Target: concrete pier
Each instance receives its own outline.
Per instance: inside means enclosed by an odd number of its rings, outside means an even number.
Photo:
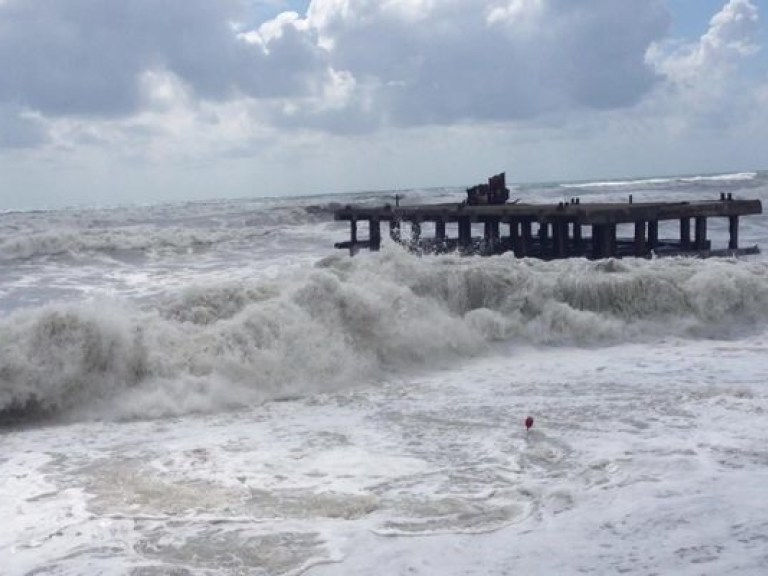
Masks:
[[[471,205],[467,203],[376,207],[348,206],[335,211],[335,220],[350,221],[350,240],[334,245],[354,253],[363,248],[378,250],[381,244],[380,223],[388,221],[392,238],[416,250],[438,253],[456,251],[465,254],[489,255],[512,251],[516,257],[535,257],[545,259],[584,257],[595,259],[613,257],[688,254],[703,257],[707,256],[753,254],[759,252],[757,246],[739,247],[739,219],[743,216],[763,213],[760,200],[741,200],[721,195],[720,200],[691,202],[649,203],[581,203],[575,199],[568,203],[548,204],[530,204],[514,203]],[[709,218],[728,218],[729,243],[721,248],[713,248],[707,235]],[[675,238],[659,239],[659,222],[677,221],[679,233]],[[634,225],[634,234],[625,238],[617,236],[618,227],[627,224]],[[368,221],[369,239],[358,238],[359,221]],[[434,225],[434,237],[425,237],[422,233],[422,224]],[[482,224],[483,236],[473,236],[474,223]],[[456,234],[453,238],[447,232],[446,224],[455,224]],[[406,236],[401,231],[404,223],[408,224],[410,233]]]

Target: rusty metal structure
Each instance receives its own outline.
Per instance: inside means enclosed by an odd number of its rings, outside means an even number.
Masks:
[[[497,205],[506,203],[509,199],[510,192],[505,183],[505,173],[500,173],[489,178],[488,183],[471,187],[467,189],[467,197],[466,204],[471,206],[486,205]]]

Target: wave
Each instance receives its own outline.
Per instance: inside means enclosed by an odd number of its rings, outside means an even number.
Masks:
[[[681,178],[680,180],[688,182],[711,181],[717,182],[722,181],[748,181],[756,179],[758,175],[757,172],[743,172],[741,173],[735,173],[718,175],[702,176],[696,176]]]
[[[768,266],[764,263],[723,260],[587,261],[519,261],[507,256],[479,259],[447,256],[418,258],[393,247],[378,254],[355,258],[331,257],[292,277],[266,284],[233,283],[190,287],[174,298],[142,309],[124,302],[93,302],[81,305],[57,305],[17,312],[0,321],[0,414],[48,414],[71,418],[144,418],[230,409],[274,399],[334,390],[401,371],[449,363],[520,343],[542,345],[602,345],[674,335],[696,338],[737,334],[768,321]]]
[[[224,240],[232,239],[233,234],[224,232],[198,231],[186,228],[174,228],[156,229],[139,227],[131,229],[79,230],[71,229],[63,229],[46,232],[16,235],[0,239],[0,260],[31,259],[41,257],[83,253],[111,253],[123,251],[173,251],[180,252],[211,245]]]
[[[655,186],[682,183],[713,182],[737,182],[750,181],[756,179],[758,175],[757,172],[742,172],[740,173],[731,173],[715,175],[676,177],[635,179],[627,180],[602,181],[560,184],[562,188],[584,189],[591,188],[622,188],[644,186]]]
[[[80,217],[74,220],[64,218],[61,213],[51,213],[31,221],[18,214],[18,221],[7,221],[0,233],[0,261],[6,261],[73,254],[115,253],[124,251],[148,253],[153,252],[183,253],[225,243],[248,242],[271,233],[280,228],[332,220],[333,206],[312,205],[273,208],[266,210],[231,214],[226,217],[197,216],[186,213],[185,220],[170,223],[158,209],[154,214],[155,222],[132,224],[130,213],[108,215],[114,220],[105,222],[103,217]]]

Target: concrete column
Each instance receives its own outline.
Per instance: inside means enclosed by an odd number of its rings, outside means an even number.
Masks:
[[[389,221],[390,231],[390,236],[393,241],[397,242],[401,242],[401,224],[400,220],[394,219]]]
[[[499,243],[500,235],[500,222],[498,218],[490,218],[484,222],[484,230],[485,250],[489,252],[494,252]]]
[[[350,255],[354,256],[358,250],[357,247],[357,236],[358,230],[357,221],[354,217],[350,221]]]
[[[381,242],[381,236],[380,223],[379,219],[373,219],[373,218],[369,220],[369,233],[370,251],[376,251],[380,250]]]
[[[573,225],[573,250],[577,255],[581,255],[583,251],[583,247],[582,228],[581,224],[574,222]]]
[[[646,251],[646,222],[642,221],[635,222],[634,245],[634,255],[637,257],[641,257],[645,255]]]
[[[519,221],[513,220],[510,224],[510,239],[515,257],[520,258],[525,256],[524,242],[520,230],[520,225]]]
[[[566,249],[568,237],[568,223],[564,221],[557,221],[552,223],[553,231],[553,255],[557,258],[562,258],[566,256]]]
[[[438,219],[435,223],[435,237],[437,241],[442,242],[445,240],[446,234],[446,224],[444,219]]]
[[[413,221],[411,225],[411,242],[416,243],[420,240],[421,234],[421,224],[417,221]]]
[[[458,219],[459,247],[466,248],[470,246],[472,242],[471,233],[471,219],[467,216],[463,216]]]
[[[604,245],[603,237],[605,236],[604,225],[592,225],[591,242],[591,254],[592,258],[597,259],[602,258],[604,255],[603,251]]]
[[[680,241],[681,249],[685,250],[690,248],[691,241],[690,232],[690,218],[680,218]]]
[[[653,220],[648,222],[648,241],[647,239],[648,250],[655,250],[658,246],[658,220]]]
[[[543,257],[548,256],[550,252],[549,237],[549,223],[539,223],[539,228],[538,232],[539,240],[540,252],[540,256]]]
[[[729,216],[729,231],[730,235],[729,244],[729,249],[735,250],[738,249],[739,239],[739,216]]]
[[[617,239],[616,234],[617,228],[616,224],[607,224],[605,227],[605,233],[603,237],[603,250],[604,257],[615,257],[617,253]]]
[[[707,246],[707,221],[706,217],[695,217],[695,246],[697,250],[705,250]]]
[[[533,236],[532,231],[532,225],[531,221],[527,220],[521,222],[521,236],[524,244],[526,248],[526,250],[530,248]]]

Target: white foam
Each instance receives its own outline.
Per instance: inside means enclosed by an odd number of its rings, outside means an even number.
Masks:
[[[379,573],[502,574],[510,570],[564,574],[590,568],[606,573],[633,569],[661,573],[762,573],[768,527],[764,493],[766,462],[764,416],[768,403],[764,379],[768,331],[738,341],[673,339],[644,345],[630,344],[601,349],[515,349],[450,370],[382,382],[367,381],[353,391],[317,395],[305,401],[275,403],[236,413],[122,424],[92,423],[3,434],[4,461],[0,469],[0,500],[7,528],[0,531],[0,553],[10,576],[40,569],[69,574],[88,569],[202,570],[224,575],[235,566],[272,573],[346,574]],[[527,414],[535,417],[534,429],[526,433],[522,422]]]
[[[197,286],[142,308],[120,301],[95,301],[82,305],[55,305],[19,312],[0,320],[0,371],[4,376],[0,402],[3,409],[34,409],[90,416],[144,417],[223,409],[347,386],[380,373],[444,363],[487,353],[496,342],[552,344],[577,343],[597,345],[678,335],[694,338],[723,334],[739,335],[768,321],[768,266],[761,262],[707,261],[679,259],[594,262],[579,260],[544,262],[503,256],[494,258],[418,257],[393,247],[381,253],[351,260],[341,258],[324,261],[318,269],[293,272],[269,283],[243,281]]]
[[[755,172],[742,172],[740,173],[731,173],[715,175],[693,176],[684,176],[664,178],[647,178],[623,180],[614,180],[560,184],[561,187],[578,189],[587,188],[616,188],[669,185],[677,183],[718,182],[741,182],[754,180],[759,175]]]

